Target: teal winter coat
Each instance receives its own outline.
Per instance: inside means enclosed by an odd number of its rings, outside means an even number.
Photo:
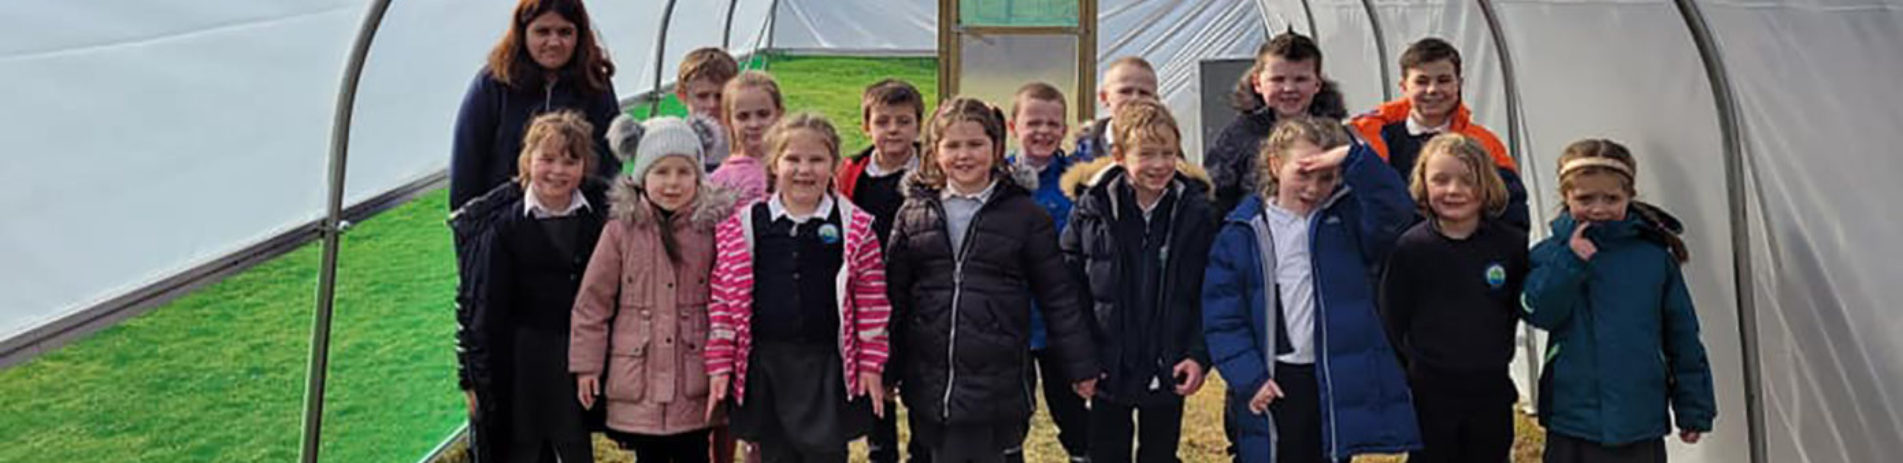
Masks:
[[[1678,429],[1710,432],[1716,412],[1711,373],[1706,352],[1699,338],[1699,326],[1680,266],[1666,246],[1646,235],[1660,230],[1632,212],[1622,221],[1593,223],[1583,234],[1598,248],[1590,261],[1580,260],[1568,244],[1578,222],[1564,213],[1552,223],[1550,237],[1537,244],[1530,253],[1531,267],[1523,297],[1528,322],[1550,333],[1541,384],[1540,422],[1550,431],[1606,445],[1618,445],[1670,435],[1675,417]]]

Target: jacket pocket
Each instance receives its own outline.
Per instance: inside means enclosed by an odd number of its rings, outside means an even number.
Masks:
[[[709,323],[705,305],[684,305],[678,309],[685,316],[680,325],[682,332],[681,372],[686,396],[692,398],[703,398],[709,395],[709,379],[704,367],[705,347],[708,339]]]
[[[623,401],[639,401],[644,396],[647,380],[648,345],[651,338],[651,320],[636,312],[620,314],[621,320],[617,321],[606,378],[606,394],[609,399]]]

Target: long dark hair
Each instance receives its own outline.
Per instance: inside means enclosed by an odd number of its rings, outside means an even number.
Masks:
[[[494,79],[512,88],[533,88],[543,85],[544,71],[528,56],[526,40],[528,24],[545,13],[554,13],[575,24],[577,37],[573,56],[557,73],[563,77],[579,80],[583,89],[593,93],[611,92],[610,79],[616,70],[598,41],[589,16],[581,0],[520,0],[513,14],[510,28],[490,52],[487,61],[489,72]]]

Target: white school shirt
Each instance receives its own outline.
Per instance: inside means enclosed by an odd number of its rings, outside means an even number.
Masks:
[[[1294,364],[1313,364],[1316,359],[1315,337],[1316,309],[1313,272],[1308,235],[1308,215],[1301,215],[1276,206],[1271,200],[1265,207],[1276,259],[1274,281],[1280,297],[1282,319],[1285,325],[1292,352],[1276,356],[1278,362]]]
[[[582,209],[591,207],[586,198],[578,189],[573,192],[567,207],[561,210],[554,210],[542,204],[538,197],[533,193],[533,185],[524,189],[523,214],[528,217],[539,219],[566,217]]]

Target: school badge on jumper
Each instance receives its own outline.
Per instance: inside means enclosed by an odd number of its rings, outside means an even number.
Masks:
[[[1499,289],[1503,287],[1506,282],[1506,272],[1503,265],[1497,262],[1489,264],[1486,268],[1485,273],[1485,278],[1488,285],[1494,289]]]
[[[829,223],[821,226],[818,231],[818,235],[822,242],[826,244],[835,244],[841,240],[839,227]]]

